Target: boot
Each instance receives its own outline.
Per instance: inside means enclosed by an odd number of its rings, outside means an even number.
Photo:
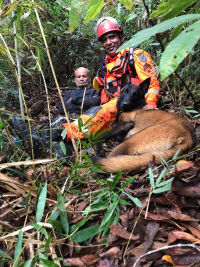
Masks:
[[[21,138],[26,137],[24,136],[29,136],[30,134],[29,128],[28,126],[22,118],[16,115],[15,114],[12,118],[12,121],[13,127],[17,133],[18,134],[19,134]],[[32,134],[34,134],[36,132],[36,128],[32,126],[31,129]]]
[[[63,152],[59,143],[56,143],[52,144],[52,154],[54,154],[54,156],[58,159],[64,158],[67,161],[65,162],[69,162],[73,153],[74,149],[72,143],[66,143],[68,142],[64,143],[65,145],[66,150],[66,154],[64,153]]]
[[[33,144],[34,158],[37,158],[48,157],[48,155],[47,151],[50,147],[50,130],[48,126],[46,126],[37,131],[35,127],[31,127],[32,140]],[[22,137],[25,148],[25,150],[29,153],[27,154],[31,154],[31,140],[29,128],[27,124],[18,116],[14,115],[12,119],[12,121],[14,128],[21,137]],[[66,119],[64,116],[60,116],[60,117],[53,120],[52,123],[51,127],[52,137],[52,142],[58,142],[62,140],[62,138],[61,134],[63,130],[62,129],[58,129],[65,121],[66,123]],[[57,143],[52,145],[52,150],[53,154],[57,154],[57,159],[64,158],[71,156],[73,152],[73,147],[71,143],[65,143],[66,149],[66,155],[63,153],[59,143]]]

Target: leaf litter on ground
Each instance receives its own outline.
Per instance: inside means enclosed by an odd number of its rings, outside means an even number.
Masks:
[[[159,168],[154,171],[142,170],[135,176],[123,174],[113,177],[107,181],[95,181],[87,177],[88,170],[78,178],[78,171],[72,173],[71,168],[60,165],[56,166],[53,160],[48,162],[38,161],[36,166],[23,167],[24,163],[8,166],[4,164],[0,174],[1,187],[0,212],[1,234],[0,261],[7,266],[12,262],[15,266],[26,261],[27,267],[34,260],[46,266],[97,266],[101,267],[122,266],[167,266],[199,266],[200,262],[200,228],[198,224],[200,217],[200,169],[199,150],[197,149],[185,156],[186,160],[175,165],[170,162],[167,169]],[[171,190],[157,194],[150,190],[167,185],[167,179],[172,179]],[[162,109],[168,108],[172,112],[182,112],[181,107],[173,105],[170,101]],[[47,123],[46,110],[34,117],[38,122]],[[25,177],[6,169],[6,167],[21,169]],[[198,118],[192,120],[196,127],[200,125]],[[148,167],[155,168],[153,158]],[[55,108],[51,110],[54,115],[59,112]],[[111,148],[105,146],[105,152],[109,152]],[[86,161],[88,156],[84,153]],[[187,117],[186,113],[182,114]]]

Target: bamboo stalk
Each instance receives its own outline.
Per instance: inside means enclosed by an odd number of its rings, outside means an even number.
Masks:
[[[37,18],[41,33],[42,33],[43,40],[45,45],[47,54],[51,68],[54,79],[58,90],[59,96],[61,100],[61,101],[64,111],[67,120],[68,126],[69,124],[69,129],[72,136],[72,143],[76,154],[77,160],[78,158],[78,152],[76,147],[74,138],[71,127],[69,119],[67,115],[66,109],[64,103],[61,92],[57,79],[53,65],[50,54],[48,46],[46,39],[41,22],[36,8],[34,10]],[[34,2],[34,0],[31,1]]]
[[[17,38],[16,36],[17,32],[16,21],[14,21],[13,24],[14,39],[15,53],[16,61],[17,65],[17,69],[19,80],[20,84],[21,82],[21,69],[20,60],[18,52],[18,47]],[[19,93],[19,97],[20,111],[23,116],[24,114],[24,109],[22,96],[21,92],[20,87],[18,87]],[[15,12],[13,9],[12,13],[12,17],[14,17],[15,14],[13,13]],[[14,2],[14,0],[11,0],[12,5]]]

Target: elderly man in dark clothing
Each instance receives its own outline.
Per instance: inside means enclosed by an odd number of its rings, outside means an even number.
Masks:
[[[68,114],[70,115],[74,113],[77,115],[81,115],[81,111],[85,111],[95,106],[99,106],[100,104],[100,92],[93,89],[90,89],[91,84],[90,83],[91,79],[89,75],[89,70],[85,68],[81,67],[75,71],[75,76],[74,80],[76,84],[77,88],[78,89],[68,91],[63,98],[65,105],[66,111],[70,113]],[[59,113],[64,116],[64,111],[61,101],[59,104]],[[83,108],[82,106],[83,103]]]
[[[70,117],[75,115],[77,117],[83,113],[87,113],[91,115],[95,114],[100,108],[100,92],[90,88],[90,83],[91,79],[89,75],[89,70],[85,68],[81,67],[75,71],[75,76],[74,80],[78,89],[71,90],[66,93],[63,99],[65,104],[66,111],[67,111]],[[57,155],[57,158],[63,158],[70,157],[73,151],[73,147],[71,143],[65,142],[66,153],[63,153],[59,143],[62,139],[61,133],[64,130],[60,128],[62,124],[66,122],[66,118],[64,114],[64,110],[61,101],[59,104],[59,110],[60,116],[52,121],[51,128],[47,126],[43,127],[39,130],[34,127],[31,128],[31,131],[33,143],[34,158],[39,158],[43,156],[48,156],[45,148],[49,149],[51,141],[53,142],[52,147],[52,152]],[[24,142],[25,146],[29,152],[31,151],[30,146],[30,133],[28,125],[18,116],[13,116],[12,121],[13,127],[19,134],[22,138]],[[50,130],[51,131],[52,141],[50,138]]]

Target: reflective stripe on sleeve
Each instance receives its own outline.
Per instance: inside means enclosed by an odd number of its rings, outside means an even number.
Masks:
[[[156,94],[160,95],[160,91],[155,89],[152,89],[148,90],[148,91],[145,95],[145,96],[152,92],[156,93]]]

